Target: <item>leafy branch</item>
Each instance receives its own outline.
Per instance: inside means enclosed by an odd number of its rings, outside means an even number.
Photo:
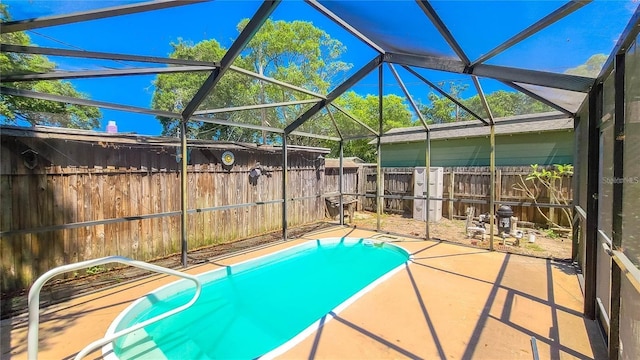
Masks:
[[[548,193],[550,203],[565,205],[570,205],[571,203],[567,193],[562,190],[562,179],[572,176],[574,171],[573,165],[567,164],[563,165],[555,164],[552,169],[547,169],[536,164],[531,165],[531,172],[525,177],[519,176],[520,180],[518,184],[512,185],[514,189],[525,194],[536,205],[536,209],[541,216],[546,220],[548,225],[555,227],[562,227],[553,220],[551,215],[544,213],[539,205],[541,198]],[[573,230],[572,225],[570,209],[564,206],[561,211],[568,221],[570,230]]]

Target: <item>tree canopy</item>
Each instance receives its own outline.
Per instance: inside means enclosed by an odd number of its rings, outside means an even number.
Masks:
[[[345,94],[335,102],[356,118],[374,130],[379,132],[379,106],[378,108],[379,96],[370,94],[364,97],[352,91]],[[403,98],[397,95],[391,94],[383,96],[383,133],[393,128],[413,126],[412,114]],[[368,162],[376,162],[375,146],[368,144],[372,139],[357,139],[346,142],[343,151],[345,156],[357,156]],[[352,121],[344,121],[338,126],[348,135],[363,135],[368,132],[358,124]],[[337,157],[336,146],[329,146],[332,150],[332,155]]]
[[[235,66],[318,93],[326,93],[343,79],[352,65],[339,59],[347,48],[310,22],[298,21],[291,22],[267,20],[234,62]],[[201,104],[199,109],[220,109],[247,105],[313,99],[311,95],[278,86],[229,70]],[[161,74],[156,77],[152,106],[157,109],[179,112],[194,95],[209,75],[203,73],[179,74]],[[240,123],[284,128],[313,105],[307,104],[275,108],[221,112],[203,116]],[[217,125],[205,122],[190,122],[188,132],[193,138],[264,143],[280,143],[280,135],[236,127]],[[341,113],[333,111],[335,122],[324,109],[300,127],[300,131],[323,135],[338,136],[338,131],[347,136],[368,134],[366,129]],[[170,57],[214,62],[222,59],[227,49],[214,39],[206,40],[195,44],[179,38],[172,46]],[[353,92],[347,92],[334,102],[373,129],[378,130],[378,96],[368,95],[364,97]],[[412,125],[412,116],[402,97],[387,94],[384,98],[384,131],[394,127]],[[369,139],[348,141],[344,150],[345,156],[358,156],[368,161],[376,160],[373,147],[367,144]],[[291,135],[289,142],[295,144],[329,147],[336,156],[338,144],[332,141]],[[178,121],[161,117],[164,135],[177,135]],[[236,26],[240,33],[248,21],[244,19]]]
[[[501,117],[542,112],[553,111],[552,108],[520,92],[500,90],[486,95],[487,101],[494,117]],[[445,123],[475,119],[470,114],[448,99],[431,91],[428,95],[429,104],[423,104],[419,107],[426,119],[431,123]],[[458,96],[467,89],[468,85],[451,82],[439,82],[438,86],[445,89],[455,98],[460,99],[461,103],[478,115],[483,116],[485,112],[478,95],[463,99]],[[607,54],[593,54],[584,64],[568,69],[563,73],[567,74],[590,77],[597,77],[607,59]]]
[[[565,74],[584,76],[596,78],[599,74],[603,66],[607,59],[607,55],[601,53],[592,55],[585,63],[573,68],[567,69],[565,72]]]
[[[339,60],[345,46],[309,22],[299,21],[290,22],[267,20],[234,62],[235,66],[322,94],[352,66]],[[200,109],[219,109],[247,105],[311,99],[310,95],[286,89],[229,70],[200,106]],[[201,74],[161,74],[156,77],[152,106],[158,110],[181,111],[209,75]],[[287,107],[217,113],[212,118],[250,124],[283,128],[310,106],[293,105]],[[254,130],[221,126],[204,122],[197,123],[191,122],[189,136],[199,138],[236,141],[269,142],[278,141],[273,135]],[[170,57],[206,61],[220,61],[227,50],[215,38],[194,44],[179,38],[172,46],[173,50]],[[161,118],[164,135],[175,135],[177,131],[177,121]],[[237,26],[239,33],[246,25],[248,20],[244,19]]]
[[[445,97],[430,91],[426,98],[429,100],[430,104],[420,104],[419,107],[421,112],[428,123],[439,123],[452,122],[464,120],[469,120],[470,115],[465,112],[457,105]],[[458,84],[454,82],[439,82],[437,85],[441,88],[448,88],[448,93],[457,99],[461,96],[459,95],[466,90],[468,86],[465,84]]]
[[[511,92],[503,90],[499,90],[485,95],[488,104],[494,117],[503,117],[524,114],[536,113],[552,111],[552,108],[520,92]],[[451,122],[471,120],[476,118],[447,98],[431,92],[427,95],[431,104],[421,104],[419,108],[429,123],[447,123]],[[465,99],[460,99],[458,95],[466,90],[467,84],[447,83],[438,83],[440,87],[448,88],[448,93],[459,99],[462,104],[480,116],[487,116],[478,94]]]
[[[344,77],[351,66],[340,59],[346,47],[310,22],[298,21],[291,22],[267,20],[234,62],[235,66],[318,93],[326,93]],[[308,104],[248,110],[223,112],[219,110],[254,104],[276,103],[312,99],[311,95],[278,86],[231,70],[226,73],[200,106],[200,116],[237,123],[284,128],[313,105]],[[152,101],[152,108],[176,112],[181,112],[209,76],[204,73],[159,74],[154,81],[155,89]],[[213,124],[204,122],[189,122],[188,135],[193,138],[264,143],[280,143],[280,135],[247,128]],[[520,92],[500,90],[486,95],[493,117],[500,117],[552,111],[552,108]],[[332,118],[323,110],[300,127],[300,131],[324,135],[336,135],[352,136],[367,135],[367,129],[341,114]],[[378,96],[372,95],[362,96],[352,91],[342,95],[334,103],[374,130],[378,131]],[[172,51],[169,57],[214,62],[222,60],[227,49],[214,38],[194,44],[181,38],[171,44]],[[432,92],[427,95],[428,103],[420,105],[420,110],[429,123],[443,123],[475,119],[472,115],[448,99]],[[383,132],[396,127],[414,126],[411,112],[403,98],[395,95],[385,95],[383,110]],[[367,161],[375,161],[375,150],[368,139],[348,140],[343,151],[346,156],[358,156]],[[599,71],[603,61],[603,56],[595,55],[582,65],[570,70],[566,73],[587,75]],[[336,156],[338,143],[320,139],[292,136],[289,143],[329,147]],[[486,116],[479,95],[459,100],[462,104],[480,116]],[[165,135],[177,135],[178,120],[159,117]],[[439,83],[458,99],[468,86],[457,83]],[[236,26],[239,32],[249,23],[246,18]],[[218,110],[207,114],[206,109]]]
[[[102,116],[100,110],[94,107],[71,105],[51,101],[12,96],[5,94],[0,94],[0,113],[5,123],[14,123],[21,119],[32,125],[46,125],[73,128],[91,129],[99,126],[99,121]],[[56,68],[56,64],[50,61],[45,56],[4,52],[0,56],[0,74],[25,74],[51,72]],[[25,82],[4,83],[8,86],[19,89],[79,98],[86,98],[84,94],[78,92],[70,82],[62,81],[29,81]],[[23,32],[14,32],[0,34],[1,43],[17,45],[31,45],[31,38]],[[6,6],[0,3],[0,15],[3,22],[11,20],[11,18]]]
[[[300,21],[291,22],[267,20],[234,62],[235,66],[318,93],[326,93],[343,79],[351,66],[340,59],[346,47],[310,22]],[[284,128],[313,105],[307,104],[248,110],[222,112],[219,110],[247,105],[275,103],[313,99],[311,95],[288,89],[229,70],[199,107],[200,116],[237,123]],[[155,90],[152,101],[153,108],[178,112],[191,100],[209,75],[202,73],[159,74],[154,82]],[[189,136],[194,138],[263,143],[280,143],[280,135],[253,129],[212,124],[204,122],[189,122]],[[523,93],[515,91],[498,90],[485,96],[494,117],[500,117],[552,111],[551,107]],[[366,136],[367,129],[340,113],[332,119],[324,109],[300,127],[300,131],[324,135]],[[429,123],[443,123],[475,119],[471,114],[445,97],[430,91],[427,103],[418,106]],[[228,50],[215,39],[205,40],[196,44],[179,38],[172,46],[170,57],[215,62],[220,61]],[[362,96],[354,92],[347,92],[334,102],[373,129],[378,130],[378,97],[373,95]],[[414,125],[411,113],[403,97],[387,94],[384,98],[383,130]],[[486,117],[479,95],[459,99],[468,86],[457,83],[439,83],[444,87],[466,107],[481,116]],[[343,152],[348,156],[358,156],[367,161],[375,161],[375,152],[366,139],[348,141]],[[607,56],[597,53],[584,64],[566,71],[567,74],[593,76],[599,72]],[[337,154],[337,143],[326,140],[291,136],[290,143],[329,147]],[[177,135],[178,120],[161,118],[164,135]],[[248,24],[248,18],[237,24],[238,33]],[[207,109],[219,109],[207,114]]]

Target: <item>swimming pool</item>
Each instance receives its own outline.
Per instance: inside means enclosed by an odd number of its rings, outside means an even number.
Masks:
[[[133,359],[185,358],[194,359],[228,359],[270,357],[285,351],[288,346],[312,333],[318,326],[319,320],[331,312],[336,313],[402,266],[409,258],[409,254],[398,246],[366,239],[348,238],[327,238],[307,242],[282,251],[199,275],[203,284],[202,293],[197,302],[189,309],[122,337],[103,349],[106,358]],[[186,303],[193,295],[192,284],[186,281],[178,281],[161,288],[136,301],[115,319],[106,334],[113,333]]]

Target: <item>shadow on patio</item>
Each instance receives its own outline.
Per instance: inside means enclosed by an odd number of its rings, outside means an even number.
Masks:
[[[599,359],[607,357],[605,345],[594,322],[582,317],[583,298],[575,271],[567,264],[554,261],[486,251],[440,242],[401,241],[396,243],[413,253],[412,261],[401,271],[365,295],[306,340],[285,354],[283,358],[387,358],[462,359],[533,359],[531,340],[535,337],[540,359]]]
[[[535,337],[540,359],[601,359],[607,357],[604,343],[595,323],[582,317],[583,298],[577,277],[571,265],[550,260],[486,251],[449,243],[401,238],[393,242],[412,253],[412,259],[398,272],[358,299],[339,314],[332,313],[324,319],[324,326],[282,355],[286,359],[406,358],[441,359],[533,359],[531,340]],[[73,355],[91,341],[101,337],[110,323],[132,300],[173,279],[168,276],[144,280],[83,297],[43,310],[40,343],[40,358],[66,358]],[[319,237],[375,237],[373,232],[350,228],[334,228],[306,235],[300,240],[274,246],[234,257],[217,260],[218,266],[224,266]],[[10,340],[2,359],[26,358],[26,324],[23,316],[2,323],[3,334],[11,333]],[[187,270],[191,274],[206,271],[217,266],[210,263]],[[61,323],[65,319],[75,319],[66,326]]]

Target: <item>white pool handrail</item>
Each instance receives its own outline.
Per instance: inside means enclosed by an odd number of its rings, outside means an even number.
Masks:
[[[28,360],[37,360],[38,355],[39,329],[39,305],[40,291],[43,286],[48,280],[57,275],[67,272],[91,267],[109,263],[119,263],[129,265],[151,271],[181,277],[194,282],[196,287],[195,293],[192,299],[187,303],[170,311],[161,314],[129,328],[121,330],[101,339],[95,341],[88,345],[76,355],[75,359],[81,359],[101,346],[105,345],[121,336],[173,315],[188,308],[196,302],[200,295],[201,291],[201,283],[195,276],[159,266],[119,256],[110,256],[61,266],[48,271],[39,277],[32,286],[29,292],[28,302],[29,312],[28,335]]]

